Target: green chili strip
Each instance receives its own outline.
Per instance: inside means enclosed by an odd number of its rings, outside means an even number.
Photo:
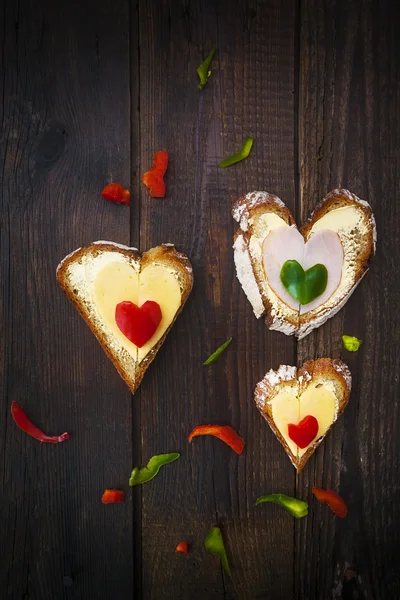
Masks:
[[[358,351],[362,343],[362,340],[358,338],[353,336],[343,335],[342,338],[343,344],[346,350],[351,352],[355,352]]]
[[[284,507],[290,514],[296,518],[300,518],[305,517],[308,513],[308,504],[305,502],[292,497],[281,494],[269,494],[271,495],[260,496],[256,501],[256,505],[266,502],[270,502],[277,503]]]
[[[223,168],[230,166],[247,158],[249,155],[254,141],[252,137],[247,137],[243,143],[241,150],[237,153],[225,159],[221,162],[219,166]]]
[[[204,366],[210,365],[216,362],[216,361],[225,350],[230,344],[231,343],[233,338],[231,336],[226,342],[219,347],[217,349],[214,353],[211,354],[203,364]]]
[[[198,84],[198,88],[201,89],[205,86],[211,73],[209,69],[210,65],[212,61],[216,50],[215,44],[210,53],[203,63],[197,68],[197,72],[201,83]]]
[[[226,572],[230,577],[231,574],[227,556],[221,531],[219,527],[213,527],[207,535],[205,541],[205,549],[209,552],[214,556],[220,558],[223,567]]]
[[[129,486],[139,485],[151,480],[156,476],[162,466],[171,463],[176,460],[180,457],[180,453],[171,453],[158,455],[153,456],[149,461],[146,467],[140,469],[136,466],[133,470],[129,480]]]

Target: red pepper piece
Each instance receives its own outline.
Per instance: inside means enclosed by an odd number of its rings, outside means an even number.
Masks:
[[[317,420],[314,416],[308,415],[297,424],[288,424],[288,434],[291,439],[296,443],[299,448],[304,449],[314,440],[317,435],[319,426]]]
[[[245,444],[244,440],[229,426],[209,425],[202,425],[194,428],[189,437],[189,442],[191,442],[193,438],[202,435],[211,435],[220,439],[232,448],[236,453],[240,455],[243,451]]]
[[[130,194],[129,190],[123,188],[121,184],[117,183],[111,183],[104,188],[101,194],[106,199],[110,201],[115,203],[128,205],[130,202]]]
[[[12,401],[11,408],[11,413],[15,422],[20,429],[32,437],[42,442],[57,443],[61,442],[70,438],[69,433],[65,433],[59,436],[49,436],[41,431],[41,430],[32,423],[23,410],[15,401]]]
[[[186,541],[182,541],[177,545],[176,550],[176,552],[183,553],[188,553],[188,544]]]
[[[125,494],[124,491],[110,489],[106,489],[103,494],[102,497],[102,504],[117,503],[123,503],[125,498]]]
[[[327,504],[329,507],[337,517],[344,518],[346,517],[348,511],[345,503],[343,499],[336,493],[330,490],[324,490],[320,488],[313,487],[312,491],[314,495],[319,502]]]
[[[141,348],[154,334],[162,318],[162,313],[159,304],[153,301],[147,301],[140,307],[129,301],[123,301],[117,305],[115,313],[115,319],[119,328],[126,337],[138,347]]]
[[[149,188],[151,197],[159,198],[160,197],[165,197],[165,186],[164,177],[168,164],[168,153],[166,149],[156,152],[153,159],[153,168],[145,173],[142,178],[142,182]]]

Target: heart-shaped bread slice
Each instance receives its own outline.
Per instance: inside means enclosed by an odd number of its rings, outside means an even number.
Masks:
[[[139,385],[147,368],[154,358],[190,294],[193,284],[193,271],[188,258],[177,251],[172,244],[163,244],[140,255],[137,249],[106,241],[100,241],[75,251],[66,257],[57,268],[57,281],[78,310],[133,393]]]
[[[271,369],[257,385],[255,391],[255,401],[258,408],[283,446],[295,468],[300,472],[346,406],[350,396],[351,386],[351,374],[346,364],[336,359],[323,358],[313,361],[308,361],[298,370],[293,366],[281,365],[276,372]]]
[[[240,225],[234,240],[234,254],[237,276],[258,318],[266,313],[266,323],[269,328],[302,338],[339,311],[348,299],[368,269],[369,263],[375,252],[376,238],[376,227],[372,211],[369,204],[345,189],[331,191],[318,206],[305,226],[299,231],[290,212],[280,199],[266,192],[253,192],[238,200],[233,209],[233,215]],[[288,265],[288,261],[296,261],[304,272],[314,269],[315,265],[323,265],[327,270],[327,281],[322,292],[316,297],[311,293],[293,295],[282,276],[283,267]],[[299,302],[301,296],[309,299],[304,305]]]

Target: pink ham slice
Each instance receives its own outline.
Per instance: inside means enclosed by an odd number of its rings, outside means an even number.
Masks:
[[[303,237],[294,225],[290,227],[280,227],[272,230],[263,242],[263,264],[266,277],[271,287],[280,299],[290,307],[302,314],[316,308],[327,301],[340,284],[343,261],[343,249],[338,236],[335,232],[328,230],[317,231],[305,244]],[[306,305],[300,305],[296,299],[291,296],[283,285],[280,278],[280,272],[283,265],[288,260],[297,260],[305,270],[318,263],[325,265],[328,271],[328,281],[327,286],[323,294]]]

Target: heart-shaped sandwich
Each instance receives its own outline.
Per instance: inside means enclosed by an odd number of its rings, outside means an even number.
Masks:
[[[375,221],[370,205],[345,189],[331,191],[317,207],[300,233],[290,212],[280,199],[266,192],[253,192],[238,200],[233,209],[233,215],[240,225],[234,239],[234,254],[237,276],[258,318],[266,313],[266,323],[269,328],[302,338],[341,309],[367,271],[369,262],[375,253],[376,235]]]
[[[295,468],[300,472],[346,406],[349,399],[351,388],[351,375],[347,366],[341,360],[323,358],[313,361],[308,361],[298,370],[294,366],[281,365],[277,371],[271,369],[257,385],[255,391],[255,401],[258,408],[283,446]]]
[[[191,292],[193,281],[192,267],[187,257],[177,251],[172,244],[164,244],[141,254],[135,249],[111,242],[100,241],[74,251],[61,262],[57,270],[57,280],[87,323],[120,374],[134,393],[140,383],[147,368],[151,363]]]

